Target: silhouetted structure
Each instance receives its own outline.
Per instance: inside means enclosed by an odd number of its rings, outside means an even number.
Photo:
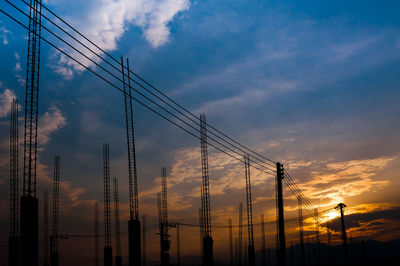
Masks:
[[[169,265],[170,257],[169,253],[170,247],[170,243],[168,231],[169,227],[168,218],[167,195],[167,187],[166,172],[166,168],[162,166],[161,171],[161,176],[162,192],[157,194],[158,210],[159,221],[160,247],[160,261],[162,266],[166,266]]]
[[[344,264],[347,265],[348,263],[348,253],[347,242],[347,238],[345,226],[344,219],[344,208],[347,207],[344,203],[339,203],[335,208],[335,209],[340,210],[341,218],[342,235],[343,245],[343,252]]]
[[[39,262],[38,249],[38,200],[36,194],[36,187],[37,183],[36,178],[37,154],[38,118],[39,79],[40,51],[41,21],[41,0],[30,0],[28,41],[27,66],[26,87],[24,137],[24,162],[23,185],[23,194],[21,198],[21,221],[20,225],[21,241],[21,250],[22,266],[37,266]]]
[[[176,224],[177,236],[177,266],[180,266],[180,261],[181,257],[180,252],[180,229],[179,224]]]
[[[146,244],[147,238],[147,234],[146,221],[146,217],[147,216],[143,215],[142,220],[142,236],[143,234],[142,243],[142,265],[145,266],[146,266],[146,248],[147,242]]]
[[[228,220],[229,232],[229,251],[230,265],[233,266],[233,251],[232,234],[232,219],[230,219]]]
[[[49,264],[49,233],[48,229],[49,225],[48,210],[48,191],[44,191],[46,192],[43,192],[43,226],[42,230],[43,242],[43,250],[42,248],[43,254],[43,266],[48,266]]]
[[[110,178],[109,155],[109,144],[103,144],[103,161],[104,195],[104,227],[105,231],[104,262],[104,266],[111,266],[113,258],[112,254],[111,237],[111,228],[110,205]]]
[[[300,197],[298,197],[298,206],[299,224],[299,238],[300,244],[299,242],[300,248],[300,264],[301,266],[305,266],[305,259],[304,242],[304,238],[303,221],[302,202]]]
[[[262,236],[261,243],[261,266],[266,266],[266,239],[265,230],[264,215],[261,215],[261,238]]]
[[[315,253],[316,251],[316,260],[318,265],[321,265],[322,263],[321,255],[320,244],[320,240],[319,223],[319,214],[318,209],[315,209],[315,217],[316,235],[316,242],[315,244],[316,248]]]
[[[53,204],[52,209],[53,213],[52,214],[52,232],[50,238],[50,262],[51,266],[59,266],[59,254],[58,250],[59,234],[58,232],[59,228],[59,193],[60,171],[60,156],[55,156],[54,160],[53,183]]]
[[[251,189],[250,167],[250,158],[248,154],[244,155],[245,167],[246,189],[247,214],[248,228],[248,248],[247,252],[248,264],[250,266],[255,266],[255,249],[254,244],[253,223],[252,198]]]
[[[128,223],[129,258],[129,266],[137,266],[141,265],[141,245],[140,226],[138,206],[137,172],[134,129],[133,116],[132,89],[130,84],[131,78],[130,79],[129,59],[126,60],[126,66],[124,66],[123,57],[121,57],[122,76],[124,97],[125,113],[126,129],[128,153],[129,188],[130,210],[130,219]],[[127,87],[126,85],[125,77],[127,80]]]
[[[278,243],[279,247],[278,252],[278,265],[281,266],[286,266],[286,247],[285,236],[284,215],[283,196],[282,185],[282,181],[284,177],[284,171],[283,164],[282,166],[279,162],[276,164],[277,172],[277,196],[278,218]]]
[[[118,183],[118,178],[114,178],[113,181],[113,186],[114,206],[114,215],[115,235],[115,244],[116,248],[115,265],[117,266],[121,266],[122,264],[121,248],[120,229],[120,225],[119,204]]]
[[[95,236],[94,241],[94,250],[95,262],[95,266],[100,266],[99,249],[99,210],[98,202],[95,203],[94,224],[94,232]]]
[[[242,218],[243,220],[242,215],[243,204],[241,201],[239,204],[239,220],[238,237],[238,265],[241,266],[243,262],[242,257]]]
[[[200,241],[200,249],[202,265],[204,264],[203,261],[204,256],[203,249],[203,235],[204,237],[203,230],[203,223],[202,212],[202,208],[199,208],[198,214],[199,218],[199,225]],[[201,190],[201,198],[203,197],[202,194],[202,187]]]
[[[207,139],[206,118],[203,113],[200,117],[200,129],[201,151],[202,179],[202,187],[201,185],[202,193],[201,203],[202,210],[203,242],[203,265],[211,266],[214,264],[213,253],[213,240],[211,236],[211,217],[210,202],[209,179],[208,157],[207,144]]]
[[[11,105],[10,133],[10,215],[10,229],[8,243],[8,262],[9,266],[19,266],[20,262],[20,246],[19,223],[19,215],[18,200],[19,196],[18,181],[18,118],[18,101],[13,98]]]

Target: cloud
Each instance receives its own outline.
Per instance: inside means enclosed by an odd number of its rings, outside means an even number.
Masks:
[[[310,181],[302,183],[300,187],[306,195],[312,199],[317,199],[321,201],[322,206],[327,206],[333,204],[333,202],[339,202],[345,200],[343,198],[357,196],[370,191],[375,191],[386,186],[391,182],[377,175],[396,157],[382,157],[380,158],[353,160],[341,162],[325,162],[320,163],[312,162],[313,163],[302,162],[302,166],[309,167],[312,178]]]
[[[11,33],[10,31],[9,31],[3,26],[4,27],[0,27],[0,38],[2,41],[3,45],[8,45],[9,41],[8,43],[7,35]]]
[[[15,76],[17,79],[18,83],[22,86],[26,85],[25,84],[25,79],[19,74],[22,70],[20,59],[20,57],[19,53],[15,52],[14,51],[14,55],[16,60],[16,64],[14,68],[15,73],[16,72]]]
[[[79,24],[79,29],[91,40],[104,50],[109,51],[117,50],[117,43],[127,29],[129,25],[133,25],[142,29],[145,38],[153,48],[157,48],[164,44],[169,40],[170,30],[168,25],[178,13],[187,10],[190,5],[189,0],[140,0],[136,1],[126,0],[104,0],[87,4],[88,13],[75,19],[75,24]],[[74,71],[81,71],[85,70],[81,66],[59,54],[58,55],[58,64],[53,68],[58,73],[68,79],[73,76]],[[94,65],[87,59],[86,59],[73,50],[66,48],[67,51],[80,61],[89,66]],[[102,54],[100,51],[91,44],[84,41],[89,47]],[[99,59],[94,55],[88,56],[95,61],[99,63]]]
[[[8,89],[4,89],[6,90],[1,94],[0,95],[0,118],[5,117],[7,116],[11,109],[11,104],[12,100],[16,98],[16,96],[14,92]]]
[[[53,106],[52,108],[41,117],[39,122],[38,137],[38,143],[42,145],[46,144],[50,139],[50,134],[66,125],[66,119],[58,108]]]

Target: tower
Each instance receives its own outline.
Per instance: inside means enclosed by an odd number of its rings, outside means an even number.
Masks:
[[[207,143],[207,139],[206,118],[203,113],[200,117],[200,129],[201,151],[202,179],[201,193],[202,197],[202,212],[203,240],[203,264],[209,266],[214,265],[213,252],[213,240],[211,236],[211,222],[210,203],[209,180],[208,158]]]
[[[18,214],[19,210],[18,205],[18,199],[19,195],[18,188],[18,133],[18,100],[13,99],[11,106],[10,134],[10,229],[8,243],[8,258],[9,266],[19,266],[20,262],[20,246],[19,223],[19,219]]]
[[[109,155],[109,144],[103,144],[103,168],[104,190],[104,227],[105,231],[104,262],[104,266],[112,266],[112,259],[111,232],[111,228],[110,205],[110,178]]]
[[[40,47],[41,25],[41,0],[31,0],[30,4],[27,60],[26,92],[25,103],[24,141],[24,161],[23,184],[23,193],[20,204],[21,204],[20,215],[21,221],[20,225],[21,239],[21,250],[22,266],[38,266],[38,200],[36,194],[37,141],[38,125],[39,66],[40,64]]]
[[[121,57],[122,76],[123,84],[124,98],[125,114],[126,130],[128,153],[128,164],[130,211],[130,220],[128,221],[129,263],[130,266],[137,266],[141,265],[141,245],[140,226],[138,206],[137,170],[136,163],[135,138],[134,133],[133,113],[132,90],[130,83],[130,76],[129,59],[126,60],[126,66],[124,66],[123,57]],[[127,78],[127,84],[126,86],[125,78]]]
[[[59,266],[59,255],[58,251],[59,233],[58,234],[59,227],[59,193],[60,171],[60,157],[55,155],[54,161],[53,184],[53,207],[52,212],[53,210],[52,217],[52,231],[50,239],[50,260],[51,266]]]

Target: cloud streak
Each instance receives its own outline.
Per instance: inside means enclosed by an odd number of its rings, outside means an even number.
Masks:
[[[191,3],[187,0],[141,0],[137,1],[123,0],[102,0],[94,3],[89,3],[86,7],[88,11],[86,15],[75,18],[75,24],[79,24],[79,29],[91,40],[104,50],[109,51],[117,50],[117,42],[123,35],[130,25],[138,27],[142,30],[144,37],[153,48],[157,48],[169,41],[170,31],[168,24],[181,12],[189,9]],[[53,70],[67,79],[72,78],[75,71],[80,72],[84,70],[81,66],[57,53],[58,62],[56,66],[53,66]],[[65,48],[69,53],[87,66],[94,65],[90,61],[71,49]],[[103,54],[99,50],[89,43],[83,40],[83,42],[100,54]],[[99,58],[90,53],[89,58],[99,63]]]
[[[58,108],[53,106],[52,108],[41,117],[39,123],[38,136],[38,140],[39,144],[44,145],[50,141],[50,135],[57,130],[65,126],[66,124],[66,119]]]

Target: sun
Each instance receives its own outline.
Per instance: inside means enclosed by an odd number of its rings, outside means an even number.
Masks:
[[[327,216],[326,214],[328,220],[331,220],[339,216],[340,215],[336,212],[338,211],[332,211],[328,213],[327,212]]]

